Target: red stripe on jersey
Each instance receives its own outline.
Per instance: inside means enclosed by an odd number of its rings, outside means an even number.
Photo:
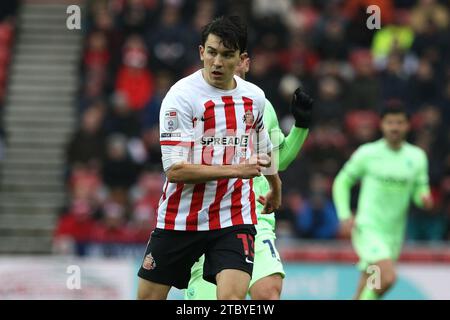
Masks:
[[[168,185],[168,180],[166,180],[164,185],[163,188],[163,193],[161,198],[158,204],[157,209],[158,210],[160,205],[166,200],[166,193]]]
[[[168,180],[166,180],[164,189],[163,194],[163,202],[166,198],[166,193],[168,185]]]
[[[253,100],[249,98],[245,97],[242,97],[242,98],[244,102],[244,112],[250,111],[253,115]],[[246,128],[246,134],[249,134],[249,139],[248,143],[247,150],[249,149],[252,150],[253,146],[253,136],[249,133],[251,133],[252,125],[248,125],[247,123]],[[245,158],[244,160],[242,157],[240,163],[245,162]]]
[[[224,107],[226,122],[226,136],[236,136],[237,125],[236,121],[235,104],[232,96],[223,96],[221,100],[225,103]],[[231,165],[235,154],[235,146],[226,146],[224,150],[223,161],[223,165]]]
[[[161,145],[175,146],[192,147],[194,144],[194,142],[190,142],[176,141],[161,141],[160,144]]]
[[[177,215],[183,189],[184,185],[183,183],[177,183],[176,189],[174,193],[172,193],[169,197],[167,206],[166,210],[165,223],[165,229],[172,230],[174,229],[175,225],[175,219]]]
[[[241,201],[242,195],[242,188],[243,184],[242,179],[238,179],[234,184],[233,187],[234,189],[231,196],[232,200],[231,205],[231,212],[232,224],[235,225],[239,225],[244,223],[242,213],[242,205]]]
[[[218,229],[221,227],[220,220],[220,205],[223,198],[228,188],[228,185],[229,179],[219,179],[217,185],[216,192],[214,202],[210,205],[209,210],[209,228],[210,230],[214,229]]]
[[[253,179],[251,179],[249,180],[250,186],[250,192],[249,199],[251,207],[251,216],[252,222],[253,224],[257,224],[256,205],[255,198],[255,194],[253,190]]]
[[[197,231],[198,227],[198,213],[201,209],[202,207],[205,190],[205,183],[200,183],[202,184],[196,184],[193,191],[191,203],[189,213],[186,220],[186,230],[191,231]]]
[[[244,112],[247,113],[245,112],[249,111],[253,113],[253,100],[249,98],[246,97],[242,97],[242,98],[244,102]],[[252,127],[252,125],[248,125],[247,123],[246,128],[246,132],[248,132]]]
[[[216,125],[215,118],[215,109],[214,111],[215,103],[210,100],[204,104],[205,110],[203,115],[204,129],[204,136],[215,136],[215,129]],[[202,164],[211,165],[213,160],[214,152],[214,146],[207,146],[202,148]]]

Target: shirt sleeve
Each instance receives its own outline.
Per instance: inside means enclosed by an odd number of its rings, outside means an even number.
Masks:
[[[272,145],[272,158],[278,165],[278,170],[283,171],[295,160],[308,135],[309,130],[304,128],[298,128],[293,125],[287,137],[286,138],[279,126],[277,115],[274,108],[268,99],[266,101],[264,115],[264,124],[269,134]]]
[[[188,161],[189,153],[194,140],[193,117],[193,110],[186,97],[183,93],[177,90],[171,89],[167,94],[162,103],[160,113],[160,142],[162,154],[162,159],[164,170],[166,171],[175,163],[183,161]]]
[[[365,174],[367,162],[366,149],[362,146],[355,151],[350,158],[345,164],[342,170],[343,173],[349,177],[352,181],[353,184],[358,180]]]
[[[426,154],[423,152],[421,152],[421,157],[420,162],[419,160],[420,165],[414,187],[413,194],[413,201],[417,206],[422,207],[423,203],[422,197],[430,194],[429,180],[428,171],[428,160]]]
[[[365,171],[366,157],[363,147],[359,147],[354,153],[341,170],[336,177],[332,189],[332,194],[337,213],[340,220],[345,220],[351,217],[352,214],[350,206],[351,194],[351,187],[361,178]]]
[[[272,149],[272,145],[268,132],[265,127],[264,124],[264,112],[265,100],[264,98],[264,103],[262,103],[257,118],[255,122],[255,132],[257,137],[256,150],[257,154],[267,154],[271,153]]]

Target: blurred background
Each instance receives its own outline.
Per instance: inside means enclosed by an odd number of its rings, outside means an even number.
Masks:
[[[378,110],[390,103],[404,103],[411,115],[412,130],[407,140],[424,149],[429,157],[430,180],[436,208],[430,213],[411,206],[405,248],[400,260],[399,283],[386,298],[409,299],[450,299],[450,50],[450,1],[430,0],[131,0],[60,1],[52,0],[0,1],[0,298],[134,299],[135,295],[136,273],[150,233],[156,223],[156,209],[164,180],[159,143],[159,108],[164,95],[175,82],[201,67],[198,52],[201,28],[218,15],[238,14],[248,23],[251,66],[247,79],[261,87],[276,110],[282,128],[287,134],[294,122],[288,111],[292,94],[301,82],[315,99],[314,121],[308,138],[297,159],[282,175],[284,190],[283,207],[277,214],[278,247],[286,264],[287,279],[282,297],[286,299],[351,299],[359,276],[354,266],[357,260],[349,241],[341,236],[334,206],[331,200],[331,185],[336,174],[358,145],[380,138]],[[71,264],[81,265],[83,290],[70,290],[66,288],[67,266]],[[66,25],[68,5],[81,7],[81,30],[69,30]],[[375,4],[381,9],[381,29],[368,30],[366,7]],[[172,291],[171,298],[180,298],[180,292]],[[355,207],[358,187],[352,197]]]

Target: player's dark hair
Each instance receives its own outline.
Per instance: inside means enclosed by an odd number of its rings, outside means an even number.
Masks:
[[[406,118],[409,119],[409,114],[404,105],[401,101],[396,100],[392,100],[392,101],[387,102],[380,114],[381,118],[383,119],[386,115],[393,114],[401,114],[405,115]]]
[[[242,53],[246,51],[247,41],[247,27],[242,21],[240,17],[236,16],[223,16],[216,18],[202,29],[202,45],[205,46],[206,41],[209,34],[213,34],[221,38],[222,42],[225,47],[229,49],[238,50]]]

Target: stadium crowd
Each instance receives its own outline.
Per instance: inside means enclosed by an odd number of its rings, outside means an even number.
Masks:
[[[198,52],[201,27],[218,15],[237,14],[244,17],[249,26],[249,50],[251,66],[247,79],[261,87],[276,109],[282,129],[287,133],[294,122],[289,113],[290,98],[301,82],[315,99],[314,124],[299,157],[282,175],[284,194],[283,209],[277,213],[277,237],[317,239],[335,239],[340,237],[336,214],[331,198],[331,185],[338,170],[360,144],[379,138],[378,113],[384,105],[403,103],[411,114],[411,132],[408,140],[424,149],[429,157],[430,180],[436,207],[431,214],[412,207],[407,238],[411,240],[450,240],[450,47],[449,7],[447,1],[429,0],[350,0],[346,1],[304,0],[216,0],[98,0],[88,2],[83,23],[85,43],[80,63],[80,83],[77,107],[79,126],[66,148],[67,162],[66,177],[69,200],[55,232],[56,240],[69,236],[80,242],[98,242],[145,243],[156,222],[156,209],[164,179],[161,163],[158,122],[161,101],[173,83],[201,67]],[[372,3],[381,8],[381,29],[368,30],[366,9]]]

